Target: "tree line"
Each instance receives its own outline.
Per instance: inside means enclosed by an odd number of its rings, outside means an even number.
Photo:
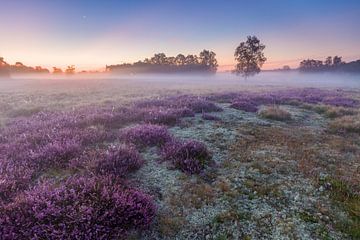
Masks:
[[[106,65],[106,71],[117,73],[173,73],[196,72],[203,72],[216,73],[218,65],[216,55],[213,51],[204,50],[198,55],[200,56],[190,54],[186,56],[182,54],[178,54],[176,57],[172,56],[168,57],[163,53],[156,53],[153,57],[144,59],[143,61],[139,61],[134,63],[128,63],[113,65]]]
[[[7,76],[11,74],[12,73],[24,74],[33,73],[49,73],[49,70],[40,66],[33,67],[27,66],[20,62],[17,62],[13,65],[9,64],[5,61],[3,57],[0,57],[0,76]]]
[[[324,61],[320,60],[310,59],[304,60],[300,62],[299,70],[302,72],[335,72],[333,71],[340,72],[360,72],[360,60],[354,61],[347,63],[343,61],[341,56],[328,56]]]
[[[182,54],[168,57],[163,53],[156,54],[152,57],[133,63],[128,63],[113,65],[106,65],[106,71],[114,73],[194,73],[198,72],[205,73],[216,73],[218,66],[215,52],[208,50],[204,50],[198,54],[199,56],[190,54],[186,56]],[[246,41],[240,43],[240,44],[235,50],[234,57],[237,63],[232,73],[240,74],[246,77],[259,73],[263,64],[265,63],[266,59],[263,52],[265,47],[256,36],[248,36]],[[14,73],[49,73],[48,69],[38,66],[34,68],[26,66],[18,61],[15,65],[11,65],[5,62],[3,58],[0,58],[0,76],[8,75]],[[53,67],[53,74],[75,74],[75,66],[72,65],[67,67],[65,71],[57,67]]]

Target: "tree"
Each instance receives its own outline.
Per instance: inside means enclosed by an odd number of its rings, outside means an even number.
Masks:
[[[330,56],[328,56],[325,61],[325,63],[324,61],[325,66],[330,67],[332,64],[332,57]]]
[[[342,64],[343,62],[342,61],[342,57],[336,56],[334,56],[333,61],[333,66],[338,66]]]
[[[262,66],[267,59],[264,55],[263,50],[265,49],[265,45],[261,44],[259,39],[255,36],[248,36],[246,42],[241,42],[239,46],[236,49],[234,55],[236,61],[238,62],[235,68],[235,74],[242,74],[245,78],[256,74],[260,72]]]
[[[199,59],[200,57],[200,64],[204,65],[210,68],[210,70],[216,72],[218,65],[216,58],[216,54],[214,52],[207,50],[203,50],[200,54]]]
[[[182,54],[178,54],[175,59],[176,66],[177,65],[181,65],[179,66],[184,65],[185,65],[186,61],[186,57]]]
[[[4,77],[8,77],[9,75],[9,64],[6,62],[5,61],[3,57],[0,57],[0,78],[1,76]]]
[[[290,66],[286,65],[284,65],[282,69],[283,71],[287,71],[291,70]]]
[[[66,74],[75,74],[75,66],[73,65],[70,66],[69,65],[65,71]]]
[[[166,64],[167,60],[167,58],[165,54],[163,53],[157,53],[159,54],[155,54],[154,57],[151,58],[151,63],[154,64],[161,65]]]
[[[198,58],[196,55],[190,55],[192,54],[188,55],[187,55],[185,59],[185,64],[188,65],[195,65],[199,63]]]
[[[61,68],[53,67],[53,74],[62,74],[63,72]]]

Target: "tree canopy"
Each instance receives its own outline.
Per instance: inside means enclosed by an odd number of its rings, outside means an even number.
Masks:
[[[241,42],[239,46],[236,49],[234,55],[236,61],[238,62],[235,67],[235,73],[243,75],[244,77],[248,77],[256,74],[260,72],[262,66],[267,59],[264,55],[263,50],[265,49],[265,45],[261,44],[260,40],[255,36],[248,36],[246,42]]]

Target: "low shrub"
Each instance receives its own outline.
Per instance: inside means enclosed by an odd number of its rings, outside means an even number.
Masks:
[[[102,158],[98,159],[96,168],[96,172],[102,175],[106,175],[111,174],[121,177],[125,176],[125,175],[138,169],[143,165],[144,161],[138,152],[134,148],[125,146],[114,146],[109,148]]]
[[[46,182],[25,193],[23,196],[19,197],[13,203],[0,207],[0,235],[2,239],[120,239],[124,239],[128,231],[134,229],[143,229],[149,226],[155,215],[155,206],[151,197],[135,189],[125,187],[124,184],[115,179],[107,177],[98,178],[74,176],[70,178],[60,185],[50,182]]]
[[[282,109],[278,106],[268,106],[260,111],[259,114],[261,117],[274,120],[282,121],[286,121],[291,119],[291,114],[285,110]]]
[[[171,140],[171,136],[166,127],[158,125],[150,124],[141,124],[143,125],[138,125],[130,128],[124,129],[120,131],[120,139],[128,143],[133,144],[144,146],[160,146],[164,144],[168,141]]]
[[[236,101],[231,104],[230,107],[235,109],[240,110],[247,112],[256,112],[258,111],[258,107],[253,102],[249,101]]]
[[[219,121],[222,119],[218,117],[207,113],[203,113],[202,115],[202,119],[212,121]]]
[[[182,141],[176,140],[172,140],[164,145],[161,151],[163,161],[169,161],[177,168],[186,173],[193,174],[197,174],[201,172],[210,162],[212,157],[205,144],[194,140]]]

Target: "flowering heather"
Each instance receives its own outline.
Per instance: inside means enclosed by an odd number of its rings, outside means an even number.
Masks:
[[[139,154],[136,149],[126,146],[119,146],[115,147],[110,147],[102,158],[99,159],[96,168],[96,172],[102,175],[107,175],[111,174],[122,177],[138,169],[143,165],[144,161]]]
[[[146,109],[144,112],[144,122],[149,123],[156,124],[173,125],[177,123],[179,119],[179,116],[171,109],[154,108],[152,109]]]
[[[231,104],[230,107],[235,109],[244,111],[249,112],[257,112],[258,110],[258,109],[257,105],[250,101],[238,101]]]
[[[329,97],[322,100],[322,103],[329,105],[336,106],[345,107],[349,107],[353,108],[357,106],[359,102],[354,99],[341,97]]]
[[[214,94],[207,99],[219,102],[227,102],[232,103],[231,107],[238,109],[246,111],[250,111],[254,112],[256,110],[253,106],[257,107],[261,105],[278,104],[292,104],[295,102],[299,102],[315,104],[322,103],[334,106],[353,107],[359,106],[359,102],[353,99],[347,98],[343,96],[343,92],[339,91],[334,91],[317,89],[313,88],[307,88],[303,89],[292,89],[269,92],[241,92],[237,93],[231,92],[230,93]],[[247,104],[252,105],[248,109]]]
[[[219,121],[222,120],[218,117],[207,113],[203,113],[202,115],[202,119],[212,121]]]
[[[0,207],[0,235],[5,239],[45,239],[123,239],[128,231],[132,229],[143,229],[149,226],[155,215],[155,206],[151,197],[135,189],[125,187],[122,183],[115,179],[107,177],[94,177],[90,178],[78,176],[70,178],[60,185],[46,182],[28,191],[22,196],[17,198],[16,201],[5,206]]]
[[[197,141],[192,140],[188,141],[184,141],[172,140],[165,144],[161,151],[163,161],[169,161],[177,168],[187,173],[192,174],[196,174],[201,172],[211,160],[212,157],[205,144]]]
[[[158,125],[150,124],[141,124],[143,125],[138,125],[130,128],[124,129],[120,131],[120,139],[128,143],[133,144],[144,146],[160,146],[164,144],[168,141],[171,140],[171,136],[166,127]]]

